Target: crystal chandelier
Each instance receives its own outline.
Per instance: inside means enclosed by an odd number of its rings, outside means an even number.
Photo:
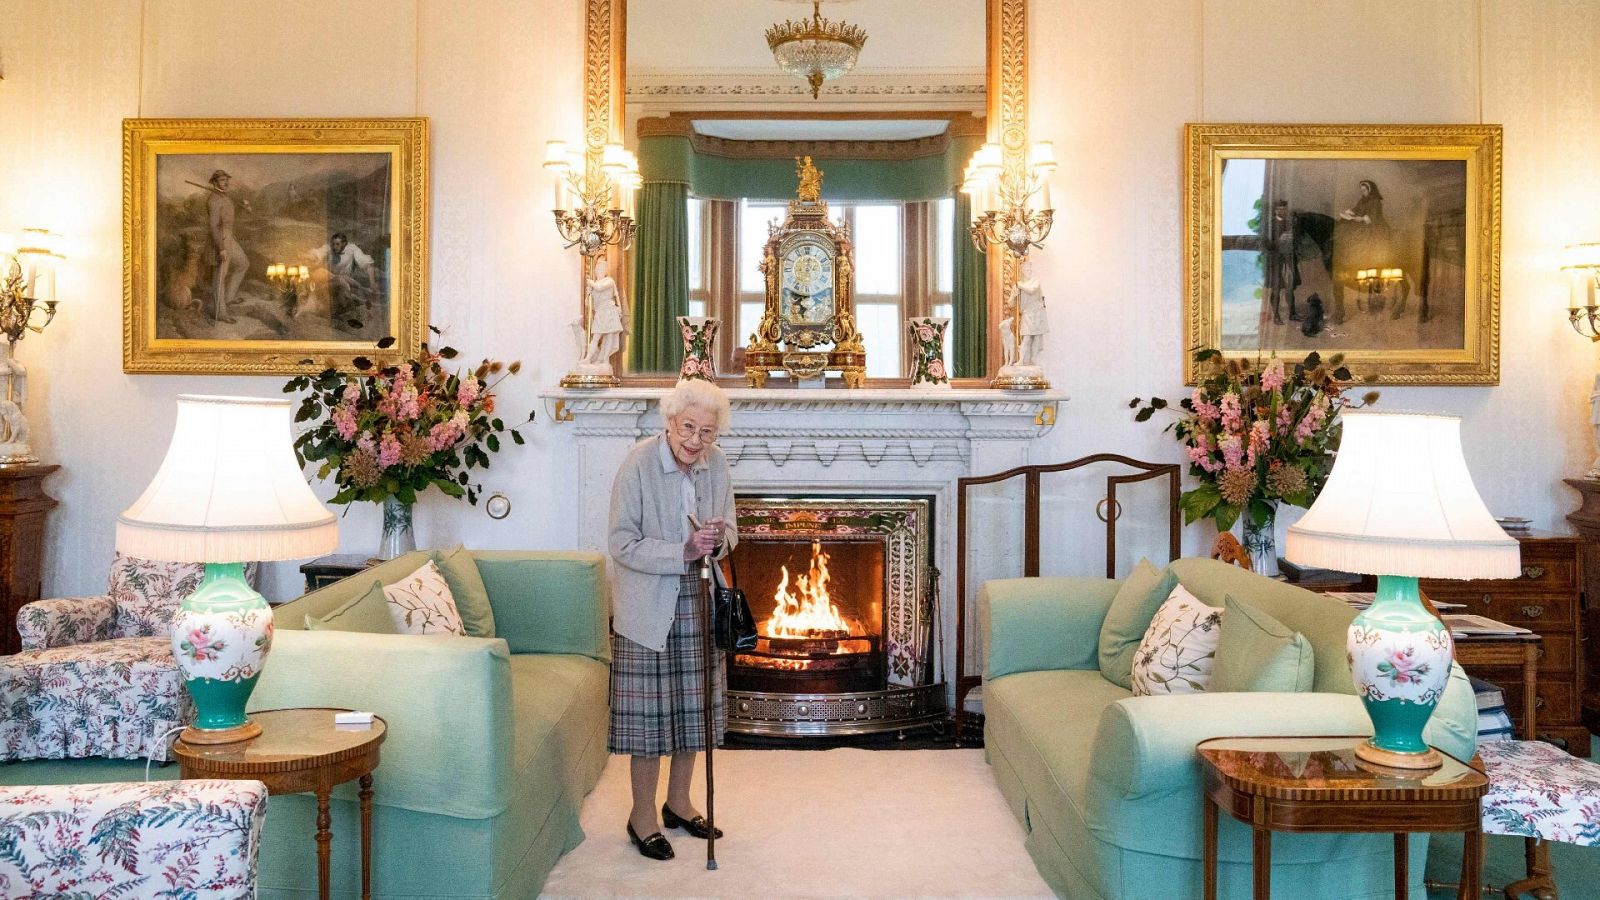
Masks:
[[[809,82],[814,99],[819,96],[820,88],[825,81],[837,78],[853,70],[867,36],[861,28],[839,21],[831,21],[820,16],[820,0],[813,0],[813,19],[787,21],[771,26],[766,33],[769,46],[781,70]]]

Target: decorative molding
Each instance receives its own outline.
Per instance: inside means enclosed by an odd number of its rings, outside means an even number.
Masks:
[[[816,156],[820,159],[891,160],[908,160],[940,155],[947,151],[951,142],[948,134],[916,139],[898,140],[735,140],[694,133],[690,136],[691,145],[697,153],[708,156],[737,159],[786,159],[804,155]]]

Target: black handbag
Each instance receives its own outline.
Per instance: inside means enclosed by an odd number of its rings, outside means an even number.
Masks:
[[[716,578],[712,601],[713,639],[717,648],[727,652],[746,652],[755,649],[757,642],[757,634],[755,622],[744,592],[737,587],[737,577],[730,554],[728,562],[731,575],[729,585],[723,586],[720,577]],[[715,573],[720,576],[720,567],[715,567]]]

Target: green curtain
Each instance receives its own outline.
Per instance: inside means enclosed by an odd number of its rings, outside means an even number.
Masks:
[[[952,300],[954,327],[951,349],[955,377],[983,377],[987,374],[986,359],[987,332],[989,327],[986,288],[987,269],[985,256],[972,243],[968,229],[972,216],[969,195],[957,192],[955,206]]]
[[[688,182],[697,197],[715,199],[755,198],[780,200],[794,197],[797,180],[793,158],[736,158],[720,157],[696,153],[689,138],[678,136],[652,136],[639,139],[638,157],[642,175],[647,180]],[[823,171],[823,198],[838,202],[935,200],[949,195],[953,178],[958,180],[967,156],[956,156],[969,142],[953,142],[944,152],[906,160],[864,160],[814,156],[814,164]]]
[[[647,182],[642,184],[638,195],[637,228],[633,246],[635,275],[632,297],[632,327],[628,350],[628,370],[635,373],[674,373],[681,366],[682,346],[675,317],[688,314],[688,185],[681,182]]]

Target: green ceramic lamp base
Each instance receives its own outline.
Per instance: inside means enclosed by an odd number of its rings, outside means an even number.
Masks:
[[[190,744],[229,743],[252,738],[261,731],[245,714],[246,704],[257,681],[272,640],[272,612],[265,599],[248,584],[241,563],[207,564],[201,587],[181,602],[172,624],[172,647],[197,711],[194,723],[180,738]]]
[[[1422,733],[1449,681],[1453,652],[1449,633],[1441,621],[1423,607],[1416,577],[1380,576],[1374,603],[1350,624],[1348,647],[1353,679],[1374,726],[1374,737],[1355,748],[1357,757],[1390,768],[1429,769],[1443,764],[1440,755],[1428,745]]]

